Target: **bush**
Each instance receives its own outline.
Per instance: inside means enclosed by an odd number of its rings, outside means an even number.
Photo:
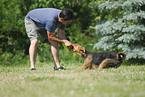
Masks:
[[[85,31],[91,23],[92,21],[90,20],[94,17],[92,16],[94,15],[90,14],[91,10],[92,9],[88,7],[88,2],[89,4],[90,0],[80,0],[82,1],[74,0],[73,1],[67,0],[26,0],[10,0],[12,1],[6,0],[1,0],[1,2],[0,2],[2,6],[0,6],[1,10],[0,11],[0,28],[1,26],[0,33],[0,41],[2,41],[0,44],[0,51],[1,53],[7,51],[14,53],[17,50],[24,50],[22,51],[26,53],[24,54],[28,54],[29,44],[29,40],[25,32],[24,21],[24,19],[26,15],[30,10],[38,8],[42,8],[46,7],[62,9],[67,7],[72,9],[73,10],[75,15],[75,19],[73,20],[73,24],[75,24],[75,26],[72,26],[70,31],[69,27],[66,31],[66,32],[70,32],[66,35],[69,37],[71,37],[72,42],[78,42],[79,40],[79,44],[81,41],[83,45],[85,43],[79,38],[89,34],[88,32],[86,35]],[[80,34],[78,35],[80,36],[76,37],[76,33]],[[85,33],[85,35],[83,34],[81,33]],[[78,30],[80,32],[77,32]],[[72,30],[74,31],[71,31]],[[80,39],[77,39],[78,38]]]
[[[26,37],[27,37],[25,32],[24,23],[24,18],[23,13],[20,8],[21,8],[21,5],[22,1],[18,0],[10,0],[12,1],[6,0],[1,0],[1,4],[0,9],[1,7],[0,14],[1,12],[0,17],[0,28],[1,26],[0,33],[0,42],[1,40],[0,45],[0,52],[4,52],[7,51],[13,53],[17,50],[24,50],[24,49],[28,43],[28,41]]]
[[[101,36],[102,36],[98,41],[98,43],[94,44],[94,48],[112,51],[124,51],[127,55],[127,61],[128,59],[137,58],[141,58],[145,59],[145,43],[144,45],[145,37],[145,21],[144,23],[145,17],[145,1],[143,0],[118,0],[113,2],[111,1],[107,1],[103,3],[100,4],[92,3],[93,4],[99,8],[99,12],[106,15],[101,16],[100,22],[94,27],[93,27],[96,31],[95,33]],[[106,21],[103,21],[104,20]]]

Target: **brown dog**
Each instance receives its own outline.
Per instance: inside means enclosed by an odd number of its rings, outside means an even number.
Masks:
[[[97,69],[110,68],[114,67],[116,68],[120,66],[122,64],[126,57],[126,54],[123,52],[116,52],[118,53],[114,52],[93,52],[86,50],[84,50],[86,49],[78,44],[72,44],[72,47],[68,49],[71,51],[74,51],[75,52],[83,58],[84,58],[84,63],[81,67],[76,69],[76,70],[80,70],[93,69]]]

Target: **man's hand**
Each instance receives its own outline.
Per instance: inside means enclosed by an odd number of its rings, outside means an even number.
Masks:
[[[66,46],[67,47],[72,45],[71,42],[70,42],[67,40],[64,41],[64,42]]]
[[[70,51],[72,51],[72,43],[67,40],[64,41],[66,42],[64,42],[66,46],[69,50]]]

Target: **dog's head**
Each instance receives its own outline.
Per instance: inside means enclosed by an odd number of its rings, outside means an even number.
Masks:
[[[85,56],[85,48],[81,46],[78,44],[73,44],[72,42],[72,47],[68,50],[73,51],[75,52],[82,57],[83,56]]]

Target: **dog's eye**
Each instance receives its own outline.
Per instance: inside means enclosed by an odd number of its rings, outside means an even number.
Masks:
[[[80,50],[83,52],[84,52],[84,50]]]
[[[71,45],[71,49],[74,49],[73,45],[72,47]]]

